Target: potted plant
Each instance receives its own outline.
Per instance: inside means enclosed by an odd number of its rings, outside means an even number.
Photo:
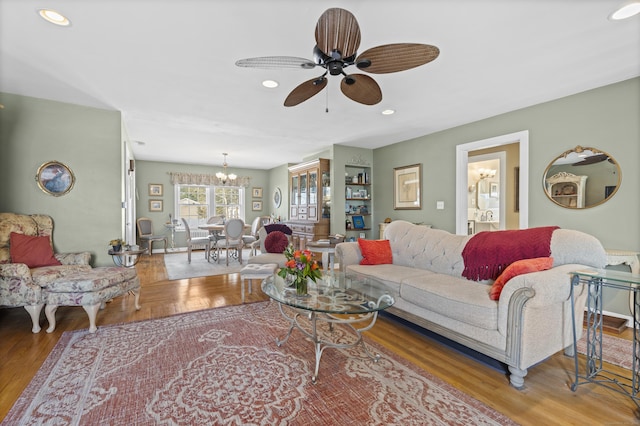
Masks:
[[[119,238],[117,239],[115,239],[111,240],[109,244],[112,248],[113,252],[119,252],[122,250],[122,246],[126,244],[127,243],[123,240]]]

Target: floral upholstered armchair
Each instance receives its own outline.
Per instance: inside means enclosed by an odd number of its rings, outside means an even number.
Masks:
[[[0,213],[0,306],[13,307],[24,307],[32,318],[32,332],[37,333],[41,329],[39,321],[41,311],[43,306],[42,287],[62,277],[71,272],[87,270],[91,269],[90,263],[90,252],[59,254],[53,254],[52,241],[53,221],[50,216],[36,214],[32,215],[26,215],[11,213]]]

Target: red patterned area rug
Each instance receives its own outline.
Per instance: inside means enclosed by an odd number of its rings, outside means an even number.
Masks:
[[[288,323],[283,320],[275,303],[262,302],[245,305],[213,309],[152,320],[102,327],[93,335],[84,330],[64,333],[57,345],[3,422],[7,425],[45,424],[84,425],[153,425],[158,424],[215,425],[392,425],[514,425],[510,419],[374,343],[366,343],[373,352],[382,354],[378,364],[366,356],[361,347],[349,349],[327,349],[322,356],[317,384],[311,382],[315,359],[313,344],[296,330],[282,347],[277,347],[275,340],[286,332]],[[333,332],[333,337],[345,341],[352,338],[338,327]]]
[[[633,363],[633,342],[630,340],[620,338],[603,333],[602,338],[602,354],[603,361],[631,370]],[[583,331],[582,337],[577,343],[577,347],[578,353],[586,354],[586,331]]]

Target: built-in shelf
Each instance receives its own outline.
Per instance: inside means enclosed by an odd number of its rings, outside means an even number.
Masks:
[[[371,211],[372,213],[371,196],[371,168],[366,166],[346,165],[345,168],[345,218],[346,216],[345,227],[347,233],[359,233],[364,234],[364,238],[373,238],[370,232],[372,224]],[[356,228],[353,222],[353,218],[358,216],[360,217],[359,224],[364,224],[364,227]]]

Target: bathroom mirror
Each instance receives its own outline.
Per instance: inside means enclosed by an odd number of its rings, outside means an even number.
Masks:
[[[609,154],[594,148],[578,146],[561,154],[552,161],[545,170],[543,177],[543,187],[548,198],[557,205],[567,208],[578,209],[593,207],[603,203],[612,197],[620,187],[621,181],[621,171],[618,163]]]

